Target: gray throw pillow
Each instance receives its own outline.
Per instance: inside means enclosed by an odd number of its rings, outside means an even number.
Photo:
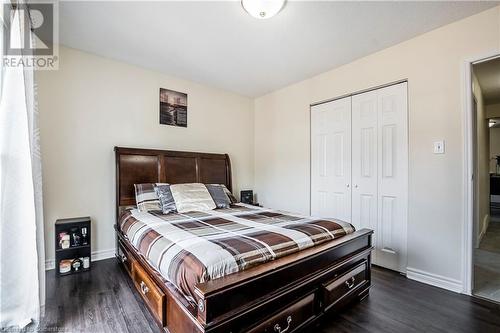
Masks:
[[[212,184],[205,184],[206,187],[216,205],[217,208],[230,208],[231,201],[225,192],[224,188],[222,185]]]
[[[177,210],[173,196],[169,184],[164,184],[166,185],[156,185],[154,188],[157,195],[159,199],[163,214],[167,214],[169,213],[176,212]]]
[[[235,204],[239,202],[238,201],[234,195],[230,192],[224,184],[220,184],[224,190],[225,194],[227,195],[231,202],[231,204]]]

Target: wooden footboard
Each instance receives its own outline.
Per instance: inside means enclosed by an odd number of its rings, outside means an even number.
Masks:
[[[187,303],[172,286],[168,286],[159,275],[135,250],[118,230],[118,256],[134,282],[135,286],[160,327],[170,333],[203,332],[296,332],[314,323],[326,313],[367,296],[371,281],[370,273],[372,242],[372,230],[363,229],[341,238],[253,268],[218,279],[199,284],[196,288],[196,293],[201,299],[195,308]]]

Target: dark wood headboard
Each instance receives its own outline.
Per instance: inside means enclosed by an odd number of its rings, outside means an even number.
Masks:
[[[231,171],[230,160],[228,154],[218,154],[147,149],[115,147],[116,175],[116,203],[117,213],[119,213],[120,206],[131,206],[136,204],[135,195],[134,184],[163,182],[172,184],[187,183],[210,183],[225,184],[228,189],[232,191]]]

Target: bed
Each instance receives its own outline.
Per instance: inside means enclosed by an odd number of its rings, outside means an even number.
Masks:
[[[370,272],[372,244],[372,230],[354,230],[350,224],[338,220],[311,218],[238,203],[227,209],[217,209],[213,211],[165,215],[160,212],[139,212],[135,207],[134,184],[149,183],[190,183],[223,184],[232,191],[230,160],[228,154],[215,154],[115,147],[116,167],[116,254],[159,327],[166,332],[176,333],[195,332],[295,332],[312,328],[324,316],[367,296],[371,282]],[[189,247],[193,242],[204,246]]]

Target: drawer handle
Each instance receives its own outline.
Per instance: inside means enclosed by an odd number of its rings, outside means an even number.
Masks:
[[[352,289],[354,287],[355,283],[355,277],[353,277],[355,276],[351,277],[351,279],[345,281],[345,283],[348,288],[348,289]]]
[[[278,333],[283,333],[287,332],[290,328],[290,325],[292,321],[292,317],[290,316],[288,316],[286,322],[287,320],[287,327],[283,329],[281,328],[279,324],[275,324],[274,329],[275,332]]]
[[[140,287],[142,294],[146,295],[149,291],[149,289],[145,283],[143,282],[145,281],[141,281],[140,286]]]

